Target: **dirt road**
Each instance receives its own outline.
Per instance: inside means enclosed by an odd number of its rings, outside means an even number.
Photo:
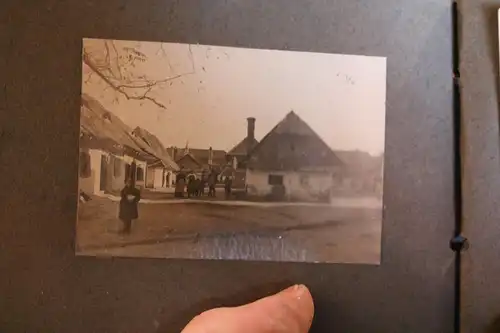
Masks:
[[[322,262],[378,263],[380,259],[381,225],[381,215],[380,210],[368,208],[350,208],[293,206],[273,207],[239,206],[218,205],[198,203],[139,205],[140,219],[134,224],[132,235],[122,236],[117,234],[120,222],[116,219],[117,203],[103,198],[95,198],[80,208],[77,229],[78,254],[136,257],[266,260]]]

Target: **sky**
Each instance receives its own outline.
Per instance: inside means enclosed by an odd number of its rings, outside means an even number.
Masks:
[[[292,110],[297,114],[334,150],[360,150],[375,154],[384,152],[386,95],[386,58],[378,57],[210,46],[151,42],[113,41],[119,51],[124,47],[135,47],[147,56],[147,60],[128,70],[133,75],[141,75],[157,80],[179,76],[166,84],[154,87],[148,95],[166,106],[166,110],[150,102],[130,100],[111,89],[84,64],[82,75],[82,91],[96,98],[110,111],[114,113],[132,128],[139,126],[156,135],[166,147],[173,146],[181,147],[222,149],[228,151],[246,136],[248,116],[256,118],[255,135],[259,141],[265,135]],[[84,39],[84,49],[98,56],[105,46],[101,40]]]

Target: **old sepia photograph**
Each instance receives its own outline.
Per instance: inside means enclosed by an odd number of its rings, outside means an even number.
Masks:
[[[386,81],[386,57],[243,48],[192,44],[92,39],[84,39],[82,53],[82,89],[80,111],[78,214],[76,230],[76,255],[164,258],[372,264],[380,265],[383,211]]]

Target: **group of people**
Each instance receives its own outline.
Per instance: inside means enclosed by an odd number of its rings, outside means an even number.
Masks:
[[[193,174],[188,174],[183,167],[177,175],[174,197],[184,197],[185,191],[188,198],[195,197],[202,197],[205,193],[205,189],[208,185],[208,197],[216,197],[216,186],[219,174],[214,170],[210,170],[207,174],[203,172],[200,178]],[[226,177],[224,184],[226,199],[229,199],[231,193],[232,183],[232,177]]]
[[[205,188],[208,184],[208,197],[216,197],[216,186],[218,177],[218,173],[212,169],[207,175],[203,175],[199,178],[192,174],[187,174],[182,168],[177,177],[175,192],[175,197],[184,197],[185,190],[187,187],[187,198],[203,196],[205,191]],[[140,190],[136,188],[133,179],[128,179],[125,186],[121,191],[120,195],[121,195],[119,207],[119,219],[122,221],[123,225],[122,233],[129,234],[131,231],[132,225],[132,221],[138,218],[138,204],[141,199]],[[226,200],[230,198],[232,190],[232,177],[226,177],[224,182],[225,196]]]

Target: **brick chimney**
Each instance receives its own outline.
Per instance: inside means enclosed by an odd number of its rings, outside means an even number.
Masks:
[[[247,132],[246,145],[247,143],[246,151],[247,157],[249,154],[253,147],[253,143],[255,139],[255,123],[256,119],[252,117],[248,117],[250,118],[247,118]]]
[[[255,138],[255,123],[256,119],[252,117],[248,117],[250,118],[247,118],[247,138],[250,139],[251,142],[253,142]]]

